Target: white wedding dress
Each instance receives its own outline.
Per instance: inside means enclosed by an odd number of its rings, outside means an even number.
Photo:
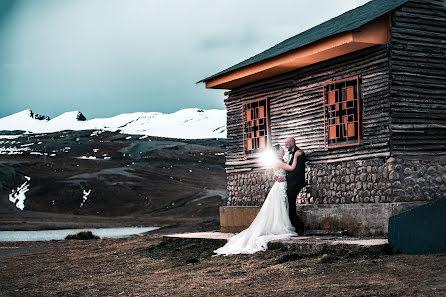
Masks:
[[[214,253],[222,255],[237,254],[251,254],[259,251],[263,251],[267,250],[267,243],[272,240],[287,238],[298,235],[291,223],[289,217],[288,209],[287,186],[287,182],[275,182],[264,202],[259,212],[254,220],[248,228],[228,239],[228,242],[222,247],[214,250]],[[285,176],[286,173],[284,169],[279,169],[273,173],[277,176]]]

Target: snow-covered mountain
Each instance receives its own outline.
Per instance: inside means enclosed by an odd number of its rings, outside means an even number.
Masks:
[[[174,113],[166,114],[158,112],[139,112],[122,114],[108,118],[100,118],[88,120],[78,111],[73,111],[64,113],[50,120],[46,118],[40,119],[33,117],[33,112],[29,109],[10,115],[0,119],[0,131],[22,130],[28,133],[48,133],[66,130],[89,130],[120,131],[120,133],[188,139],[217,138],[226,138],[226,110],[204,110],[192,108],[180,110]]]

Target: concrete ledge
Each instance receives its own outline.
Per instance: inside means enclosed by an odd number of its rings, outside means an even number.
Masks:
[[[300,219],[304,222],[306,230],[321,230],[344,231],[350,236],[385,236],[388,232],[388,222],[390,217],[426,203],[425,201],[417,202],[379,203],[328,204],[297,205],[297,213]],[[261,207],[252,206],[220,206],[220,220],[221,232],[228,233],[234,233],[239,232],[247,228],[255,218]]]
[[[236,233],[241,231],[247,228],[252,222],[255,218],[261,207],[255,206],[220,206],[219,211],[220,216],[220,220],[221,232],[228,233]]]
[[[390,217],[426,203],[427,202],[378,203],[334,204],[298,205],[297,210],[298,215],[304,223],[306,230],[346,230],[349,236],[385,236],[388,232],[388,223]]]

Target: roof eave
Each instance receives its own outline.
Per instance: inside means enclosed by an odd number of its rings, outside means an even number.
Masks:
[[[387,14],[368,23],[357,29],[345,32],[319,40],[303,47],[287,52],[278,56],[249,65],[207,80],[199,81],[205,83],[206,88],[219,89],[233,89],[248,83],[285,73],[306,66],[376,45],[388,43],[389,39],[390,16]]]

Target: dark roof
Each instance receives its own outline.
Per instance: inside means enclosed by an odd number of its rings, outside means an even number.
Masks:
[[[327,37],[356,29],[393,10],[398,7],[407,2],[409,0],[373,0],[365,4],[352,10],[346,12],[340,15],[303,32],[292,37],[252,57],[226,69],[213,75],[201,80],[196,83],[204,82],[221,75],[246,66],[265,60],[304,46]]]

